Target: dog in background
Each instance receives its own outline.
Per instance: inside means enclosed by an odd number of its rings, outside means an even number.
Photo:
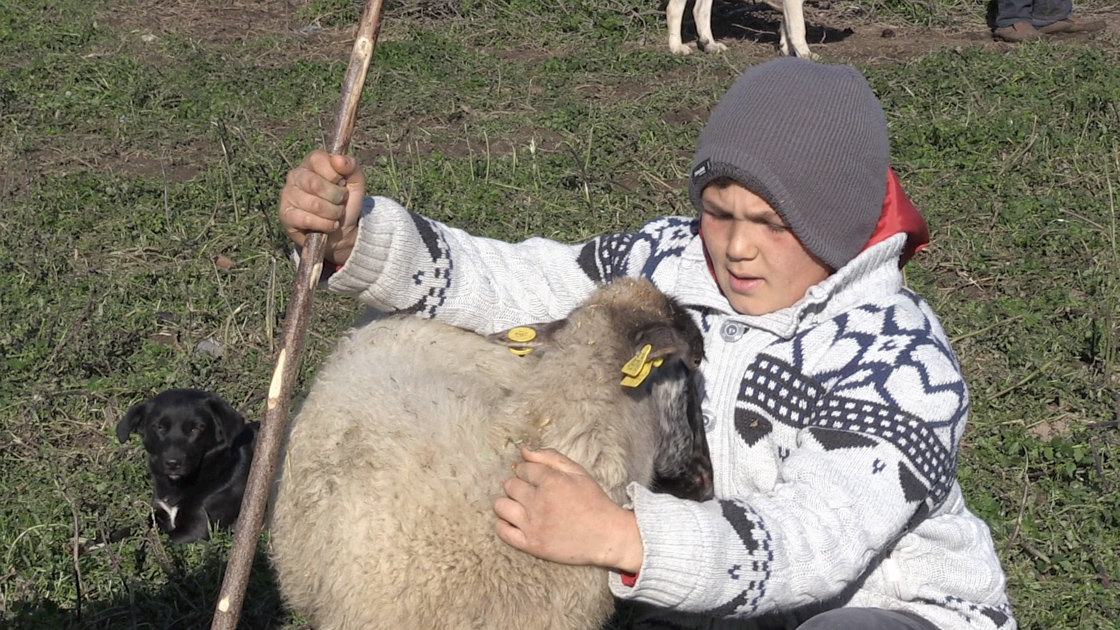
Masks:
[[[247,425],[240,414],[215,393],[195,389],[170,389],[132,406],[116,426],[118,439],[124,444],[133,432],[141,435],[154,487],[152,505],[156,523],[176,543],[187,543],[208,538],[210,526],[231,527],[238,518],[259,425],[256,421]]]
[[[803,8],[804,0],[762,0],[772,8],[783,12],[780,29],[780,50],[783,55],[813,59],[817,57],[810,51],[807,43]],[[713,0],[695,0],[693,14],[698,36],[697,46],[703,52],[721,52],[727,49],[726,45],[716,42],[712,33],[711,16]],[[667,15],[669,48],[673,54],[690,54],[690,48],[682,43],[681,34],[682,22],[687,0],[668,0],[666,11]]]

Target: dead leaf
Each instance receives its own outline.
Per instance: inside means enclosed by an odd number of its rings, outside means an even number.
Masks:
[[[224,271],[229,271],[234,265],[234,261],[222,254],[218,254],[215,258],[214,261],[219,270]]]

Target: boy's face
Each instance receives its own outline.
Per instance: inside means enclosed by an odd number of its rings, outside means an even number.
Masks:
[[[792,305],[804,296],[808,288],[827,278],[832,271],[808,252],[776,212],[765,200],[739,184],[732,182],[725,185],[713,184],[706,187],[702,194],[703,211],[701,221],[705,246],[712,263],[718,285],[736,312],[760,316]]]

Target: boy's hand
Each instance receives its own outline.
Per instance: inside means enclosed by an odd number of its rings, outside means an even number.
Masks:
[[[354,157],[339,155],[328,155],[325,151],[317,150],[306,155],[299,166],[289,171],[280,195],[279,212],[280,221],[288,235],[298,246],[303,246],[310,231],[328,234],[324,258],[340,265],[346,262],[354,246],[365,187],[365,176]]]
[[[573,565],[592,565],[634,573],[641,567],[643,548],[634,513],[614,503],[591,476],[580,465],[553,449],[534,451],[522,446],[521,454],[525,461],[515,467],[515,476],[504,481],[502,487],[507,496],[496,499],[493,508],[499,518],[494,527],[500,539],[516,548],[543,559]]]

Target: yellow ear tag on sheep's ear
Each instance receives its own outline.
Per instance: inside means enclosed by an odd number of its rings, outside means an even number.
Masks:
[[[536,338],[537,334],[533,328],[524,326],[521,326],[510,329],[507,334],[508,339],[515,342],[526,342],[531,341]]]
[[[531,341],[536,338],[537,334],[533,328],[522,326],[510,329],[507,333],[507,337],[510,341],[523,343]],[[532,348],[528,347],[510,347],[509,350],[513,353],[519,356],[524,356],[532,352]]]
[[[643,382],[650,372],[652,367],[659,366],[663,363],[663,358],[657,358],[649,361],[648,356],[652,349],[651,344],[646,344],[637,354],[626,362],[622,367],[622,372],[625,374],[621,381],[621,385],[628,387],[638,387]]]

